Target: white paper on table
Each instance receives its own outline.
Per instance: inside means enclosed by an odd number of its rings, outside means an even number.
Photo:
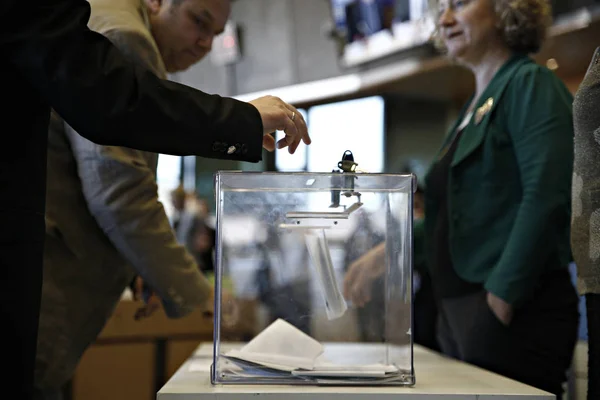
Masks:
[[[314,363],[314,359],[271,354],[249,352],[245,352],[240,350],[232,350],[225,355],[228,357],[235,358],[254,363],[259,364],[266,367],[283,371],[292,371],[299,368],[304,369],[313,369]]]
[[[307,371],[301,370],[291,371],[292,375],[302,377],[328,377],[363,378],[382,378],[386,376],[386,373],[383,371],[350,371],[339,369],[341,370],[329,370],[325,371],[321,370],[315,370]]]
[[[315,363],[315,367],[309,371],[299,370],[291,371],[292,375],[302,377],[345,378],[354,378],[358,379],[363,378],[377,378],[382,379],[390,376],[390,374],[395,374],[400,371],[394,366],[381,364],[363,365],[345,365],[329,363],[325,364],[321,363],[322,364]]]
[[[315,361],[324,351],[323,346],[319,342],[287,322],[281,319],[278,319],[270,325],[240,350],[232,350],[226,353],[225,356],[234,357],[246,361],[280,367],[275,369],[291,370],[300,368],[307,369],[312,369]]]
[[[247,361],[234,358],[230,358],[227,356],[223,356],[226,358],[228,367],[231,371],[239,377],[261,376],[266,377],[289,377],[292,371],[273,368],[271,366],[263,364],[255,364]]]
[[[374,383],[380,384],[388,382],[392,382],[397,381],[398,377],[396,374],[390,376],[380,377],[372,378],[374,377],[356,377],[352,379],[348,377],[301,377],[307,379],[311,378],[313,382],[318,385],[337,385],[335,386],[346,385],[352,386],[363,385],[370,386]]]
[[[315,361],[313,371],[338,371],[361,372],[371,372],[392,373],[400,371],[396,366],[383,364],[379,363],[366,365],[338,364],[333,363],[326,359],[322,357],[318,357]]]

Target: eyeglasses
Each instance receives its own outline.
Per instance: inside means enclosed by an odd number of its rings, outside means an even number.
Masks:
[[[458,12],[467,6],[475,0],[441,0],[438,4],[438,20],[447,10],[451,10],[454,12]]]

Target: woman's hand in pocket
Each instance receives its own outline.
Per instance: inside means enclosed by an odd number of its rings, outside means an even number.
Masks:
[[[500,322],[506,326],[508,326],[512,320],[513,314],[513,306],[508,303],[502,299],[490,292],[487,292],[487,303],[492,312],[493,312]]]

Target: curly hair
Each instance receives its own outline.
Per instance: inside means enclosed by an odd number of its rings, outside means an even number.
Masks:
[[[547,32],[552,22],[552,12],[549,0],[491,0],[498,20],[497,26],[504,42],[511,51],[530,54],[538,52],[546,38]],[[436,20],[436,28],[433,34],[434,43],[439,50],[446,50],[439,33],[439,27]]]

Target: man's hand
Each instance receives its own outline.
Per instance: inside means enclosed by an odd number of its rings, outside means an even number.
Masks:
[[[214,306],[215,296],[214,287],[212,287],[210,291],[210,292],[209,296],[201,307],[201,311],[205,317],[213,317],[214,313]]]
[[[358,307],[362,307],[371,300],[372,283],[385,272],[385,242],[372,249],[350,265],[344,281],[344,297]]]
[[[295,152],[301,140],[307,145],[311,143],[306,124],[302,115],[297,109],[276,97],[270,96],[265,96],[248,102],[258,109],[261,116],[263,125],[263,147],[269,151],[274,151],[276,146],[279,149],[286,147],[291,155]],[[277,130],[285,132],[285,137],[275,143],[275,138],[271,135]]]
[[[135,320],[139,320],[143,318],[148,317],[156,311],[161,308],[161,303],[159,298],[152,290],[151,293],[144,305],[136,310],[134,317]],[[135,280],[133,289],[133,296],[134,300],[140,301],[144,301],[144,291],[149,289],[144,287],[144,283],[142,278],[138,276]]]
[[[234,296],[227,290],[222,290],[221,309],[221,322],[223,326],[228,327],[236,325],[239,321],[240,316],[239,313],[239,306]],[[213,317],[214,313],[215,292],[213,287],[209,297],[202,308],[202,312],[205,317]]]
[[[487,303],[491,310],[496,316],[500,322],[507,326],[509,325],[512,319],[513,315],[513,306],[501,299],[489,291],[487,294]]]

